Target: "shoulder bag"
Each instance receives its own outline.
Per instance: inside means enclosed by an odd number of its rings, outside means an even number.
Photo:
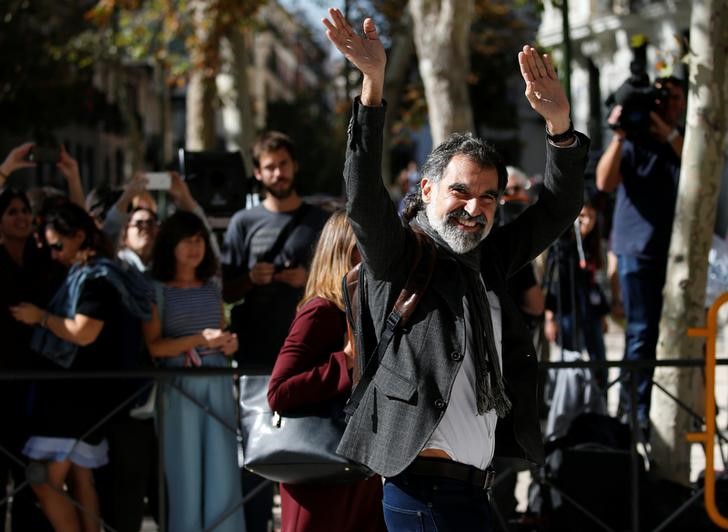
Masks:
[[[344,402],[330,403],[319,408],[288,415],[281,415],[271,410],[266,397],[270,376],[253,376],[243,375],[240,379],[240,402],[242,442],[245,467],[250,471],[269,480],[291,484],[308,483],[346,483],[360,481],[372,475],[370,470],[337,454],[336,449],[343,435],[346,424],[343,410]]]

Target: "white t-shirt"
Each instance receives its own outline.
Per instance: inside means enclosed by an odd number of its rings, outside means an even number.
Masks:
[[[470,327],[470,310],[465,300],[464,320],[466,325],[466,343],[464,357],[453,385],[448,406],[443,417],[423,449],[439,449],[445,451],[454,461],[474,466],[483,470],[490,464],[494,453],[497,416],[493,409],[482,415],[477,415],[476,396],[476,373],[472,350],[472,336],[475,332],[483,335],[483,331],[473,331]],[[490,308],[499,363],[502,369],[502,322],[500,300],[494,292],[486,291]]]

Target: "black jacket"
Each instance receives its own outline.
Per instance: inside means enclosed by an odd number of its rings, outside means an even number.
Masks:
[[[349,423],[338,450],[341,454],[366,465],[382,476],[391,477],[405,469],[420,452],[445,412],[454,380],[463,358],[465,343],[464,308],[465,281],[454,258],[439,254],[430,286],[412,317],[406,332],[392,341],[370,386]],[[543,462],[543,450],[537,412],[537,359],[527,328],[516,305],[507,293],[506,279],[542,252],[577,216],[582,203],[583,177],[589,140],[579,133],[578,146],[571,148],[548,147],[545,185],[538,202],[523,213],[515,222],[493,230],[481,245],[483,281],[500,299],[502,311],[503,363],[506,391],[513,404],[511,414],[497,423],[496,454]],[[382,137],[385,109],[365,107],[355,100],[350,126],[345,173],[348,215],[369,274],[365,286],[368,308],[361,310],[362,319],[381,325],[407,278],[413,247],[412,236],[398,216],[381,179]]]

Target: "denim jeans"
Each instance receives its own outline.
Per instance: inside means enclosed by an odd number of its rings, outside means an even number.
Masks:
[[[618,255],[618,268],[624,309],[626,318],[624,359],[637,361],[646,360],[655,360],[663,298],[662,292],[665,281],[666,262],[662,260],[646,259],[630,256]],[[652,382],[654,368],[648,368],[637,372],[637,417],[641,428],[648,430]],[[625,415],[630,413],[630,389],[629,372],[623,371],[620,399],[620,409]]]
[[[386,525],[390,532],[489,532],[493,529],[491,509],[486,491],[457,481],[433,477],[418,477],[415,482],[401,476],[387,479],[384,485],[383,507]]]

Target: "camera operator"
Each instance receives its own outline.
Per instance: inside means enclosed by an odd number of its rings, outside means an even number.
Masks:
[[[599,189],[608,192],[617,191],[611,240],[612,251],[617,255],[622,301],[626,317],[624,360],[655,360],[662,303],[662,293],[676,200],[683,140],[682,129],[678,126],[686,107],[686,97],[681,81],[673,77],[657,79],[652,87],[633,87],[627,83],[617,91],[618,99],[607,120],[615,133],[597,165],[596,182]],[[638,373],[637,416],[644,438],[649,437],[649,411],[653,369]],[[623,380],[620,407],[621,412],[629,414],[628,380]]]

